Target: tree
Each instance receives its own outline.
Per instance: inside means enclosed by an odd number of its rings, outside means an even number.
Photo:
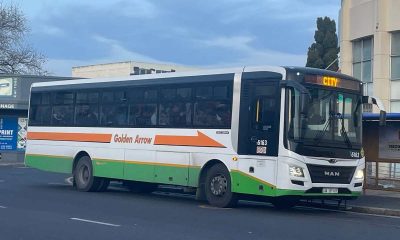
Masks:
[[[317,22],[317,29],[314,36],[315,42],[309,47],[308,51],[307,62],[306,66],[311,67],[323,69],[328,69],[334,71],[338,71],[338,55],[339,51],[338,44],[338,38],[336,32],[336,23],[328,17],[319,17],[316,22]]]
[[[14,5],[5,5],[0,2],[0,73],[19,74],[34,74],[43,75],[47,72],[43,70],[43,66],[46,60],[44,56],[33,49],[30,45],[26,43],[26,36],[29,31],[27,25],[25,16],[19,8]]]

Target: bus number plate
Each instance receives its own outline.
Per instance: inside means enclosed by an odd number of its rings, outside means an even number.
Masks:
[[[322,191],[322,193],[329,194],[338,194],[338,188],[323,188]]]

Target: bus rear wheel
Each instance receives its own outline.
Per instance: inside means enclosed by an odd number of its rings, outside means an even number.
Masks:
[[[227,168],[222,163],[218,163],[210,168],[206,175],[205,188],[205,192],[206,198],[210,205],[223,208],[236,206],[238,200],[237,195],[231,191],[231,180],[229,172]]]
[[[73,175],[75,183],[77,190],[87,192],[97,191],[99,188],[101,183],[101,179],[97,177],[94,177],[93,172],[92,162],[89,156],[84,156],[79,159],[77,164],[73,172]]]

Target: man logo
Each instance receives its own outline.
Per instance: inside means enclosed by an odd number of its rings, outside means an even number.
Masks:
[[[340,176],[340,172],[334,171],[324,171],[324,175],[326,176],[333,177],[339,177]]]

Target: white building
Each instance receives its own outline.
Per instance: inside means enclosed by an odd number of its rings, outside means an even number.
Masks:
[[[134,75],[156,73],[183,71],[194,70],[195,68],[169,64],[149,63],[130,61],[125,62],[121,62],[101,64],[92,65],[84,66],[77,66],[72,68],[72,76],[75,77],[89,78],[108,77],[118,77]]]
[[[379,97],[383,102],[388,112],[400,112],[400,0],[342,0],[339,19],[340,39],[340,68],[342,73],[348,74],[360,79],[366,84],[366,94]]]

